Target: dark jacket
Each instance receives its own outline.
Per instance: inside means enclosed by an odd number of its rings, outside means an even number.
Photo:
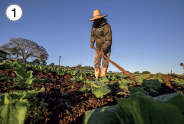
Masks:
[[[96,40],[96,47],[98,50],[102,50],[101,49],[105,52],[106,51],[108,47],[112,45],[112,33],[111,26],[107,23],[107,19],[103,18],[102,19],[102,24],[101,22],[100,26],[97,26],[94,21],[91,29],[91,44],[94,44]]]

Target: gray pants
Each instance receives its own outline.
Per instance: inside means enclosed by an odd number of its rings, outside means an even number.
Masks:
[[[95,50],[95,54],[94,67],[96,68],[100,68],[101,62],[101,57],[99,53]],[[109,61],[107,60],[103,57],[102,62],[102,67],[107,68],[109,67]],[[108,48],[107,49],[104,53],[104,55],[108,58],[110,58],[111,50],[111,46]],[[101,50],[99,49],[98,49],[99,51]]]

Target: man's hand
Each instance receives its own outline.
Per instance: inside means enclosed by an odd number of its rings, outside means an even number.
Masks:
[[[92,50],[94,48],[94,44],[91,44],[90,48],[91,46]]]
[[[101,58],[103,54],[104,56],[104,54],[103,50],[100,51],[100,54]]]

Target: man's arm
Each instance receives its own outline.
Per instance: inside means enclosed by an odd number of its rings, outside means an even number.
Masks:
[[[91,41],[90,39],[91,44],[93,44],[94,46],[95,40],[95,35],[94,37],[93,26],[91,29]]]

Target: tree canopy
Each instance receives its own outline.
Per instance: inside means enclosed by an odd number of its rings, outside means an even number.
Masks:
[[[1,50],[2,50],[6,52],[8,52],[13,55],[16,55],[16,59],[20,56],[22,57],[23,61],[28,61],[26,60],[30,57],[34,57],[38,58],[41,62],[44,62],[44,60],[47,60],[49,55],[48,54],[45,48],[30,40],[25,39],[21,38],[11,38],[9,43],[7,43],[2,46],[1,45]]]

